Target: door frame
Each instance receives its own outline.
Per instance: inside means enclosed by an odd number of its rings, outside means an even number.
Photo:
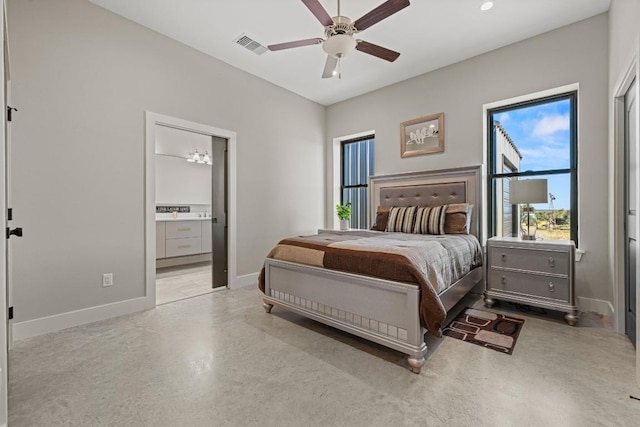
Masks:
[[[6,425],[8,418],[8,350],[7,291],[8,287],[7,278],[7,239],[0,247],[0,281],[1,285],[0,294],[0,408],[0,426]],[[0,131],[0,223],[7,225],[6,186],[6,177],[7,165],[5,131],[6,123],[6,110],[4,82],[8,75],[8,60],[6,63],[4,52],[0,56],[0,78],[2,82],[0,86],[0,108],[3,114]],[[0,39],[0,43],[3,47],[3,52],[7,41],[6,10],[5,0],[0,0]]]
[[[613,200],[610,204],[610,236],[614,236],[610,245],[613,249],[611,255],[612,259],[614,304],[614,327],[617,333],[626,333],[625,322],[625,279],[626,275],[625,268],[625,232],[624,225],[626,221],[620,221],[625,215],[625,176],[615,171],[625,170],[625,131],[624,127],[625,121],[625,96],[632,83],[636,78],[636,99],[640,101],[640,38],[636,43],[632,57],[628,60],[627,65],[614,86],[613,93],[612,130],[613,134],[609,167],[610,187]],[[636,116],[636,122],[640,125],[640,108]],[[635,226],[640,230],[640,215]],[[640,137],[636,136],[636,144],[640,147]],[[637,283],[640,283],[640,277],[637,277]],[[640,148],[636,153],[640,156]],[[640,268],[636,275],[640,276]],[[640,267],[640,260],[636,261]]]
[[[627,138],[628,134],[627,130],[632,128],[629,123],[635,121],[636,135],[638,131],[637,115],[633,116],[628,115],[627,95],[632,94],[637,114],[638,107],[638,93],[637,89],[638,81],[634,78],[627,89],[624,95],[620,97],[623,109],[620,123],[623,133],[623,156],[624,160],[623,177],[624,196],[623,201],[624,222],[623,232],[624,244],[623,261],[624,277],[622,281],[624,285],[624,304],[620,311],[623,318],[625,333],[632,341],[633,346],[637,348],[637,339],[638,321],[635,326],[636,333],[633,338],[629,333],[630,322],[627,313],[629,307],[638,316],[637,306],[632,308],[629,302],[631,291],[630,281],[636,288],[639,276],[636,272],[635,279],[630,273],[630,265],[634,265],[637,273],[637,268],[640,257],[638,253],[638,233],[640,222],[638,218],[638,194],[636,194],[635,216],[633,220],[629,221],[630,208],[629,204],[630,188],[635,187],[636,193],[638,193],[640,180],[637,167],[640,163],[640,146],[636,137],[635,141]],[[631,229],[635,230],[634,239],[636,243],[636,256],[632,259],[630,247]],[[636,174],[635,185],[629,179],[631,170],[630,166],[635,163],[636,167],[635,176]],[[635,153],[633,159],[629,156],[632,151]],[[630,117],[629,122],[626,120]]]
[[[146,110],[145,115],[146,130],[145,135],[145,271],[145,280],[146,284],[145,297],[150,307],[156,306],[156,255],[155,251],[156,239],[156,227],[155,162],[156,126],[160,125],[226,139],[228,154],[228,186],[227,190],[228,204],[228,240],[227,244],[228,258],[228,279],[227,288],[233,289],[237,287],[237,226],[236,203],[236,132],[152,112]]]

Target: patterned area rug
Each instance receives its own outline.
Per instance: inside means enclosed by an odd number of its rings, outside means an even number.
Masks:
[[[470,308],[466,308],[443,330],[443,334],[450,337],[458,339],[508,354],[512,354],[514,348],[518,337],[524,323],[524,319],[521,319],[485,311]]]

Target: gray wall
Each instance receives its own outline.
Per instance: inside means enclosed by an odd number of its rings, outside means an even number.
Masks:
[[[327,149],[329,154],[332,139],[375,128],[376,138],[376,174],[466,166],[483,163],[482,105],[488,103],[578,82],[580,86],[579,99],[579,247],[587,252],[577,266],[577,296],[612,301],[612,292],[608,282],[607,209],[607,142],[608,16],[603,14],[408,80],[328,107],[327,112]],[[445,153],[403,159],[399,156],[399,123],[422,115],[445,112]],[[330,194],[327,194],[327,217],[332,218]],[[326,184],[331,186],[331,173]]]
[[[637,50],[638,39],[640,32],[640,0],[613,0],[609,12],[609,81],[611,89],[616,82],[620,75],[626,71],[623,67],[626,67],[633,54],[634,47]]]
[[[311,232],[324,223],[324,170],[325,108],[185,46],[83,0],[10,0],[8,6],[9,37],[11,54],[12,104],[20,110],[13,124],[13,190],[14,226],[23,226],[25,237],[12,240],[16,318],[18,322],[142,296],[144,292],[144,110],[152,111],[237,132],[238,276],[258,271],[268,250],[283,236]],[[101,288],[101,278],[104,272],[114,272],[114,287]]]

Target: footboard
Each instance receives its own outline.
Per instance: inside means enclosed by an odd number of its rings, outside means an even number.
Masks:
[[[409,355],[409,362],[414,372],[419,373],[424,361],[427,349],[424,339],[425,329],[421,327],[419,317],[419,302],[420,292],[417,286],[329,270],[271,259],[265,261],[265,309],[269,312],[274,305],[294,312]]]

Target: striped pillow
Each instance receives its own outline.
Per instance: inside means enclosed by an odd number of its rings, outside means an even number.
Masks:
[[[411,233],[413,228],[416,207],[391,207],[389,213],[386,231],[391,232],[398,232]]]
[[[426,207],[418,207],[416,211],[415,225],[412,232],[418,234],[445,234],[445,223],[446,211],[447,205],[442,206]]]

